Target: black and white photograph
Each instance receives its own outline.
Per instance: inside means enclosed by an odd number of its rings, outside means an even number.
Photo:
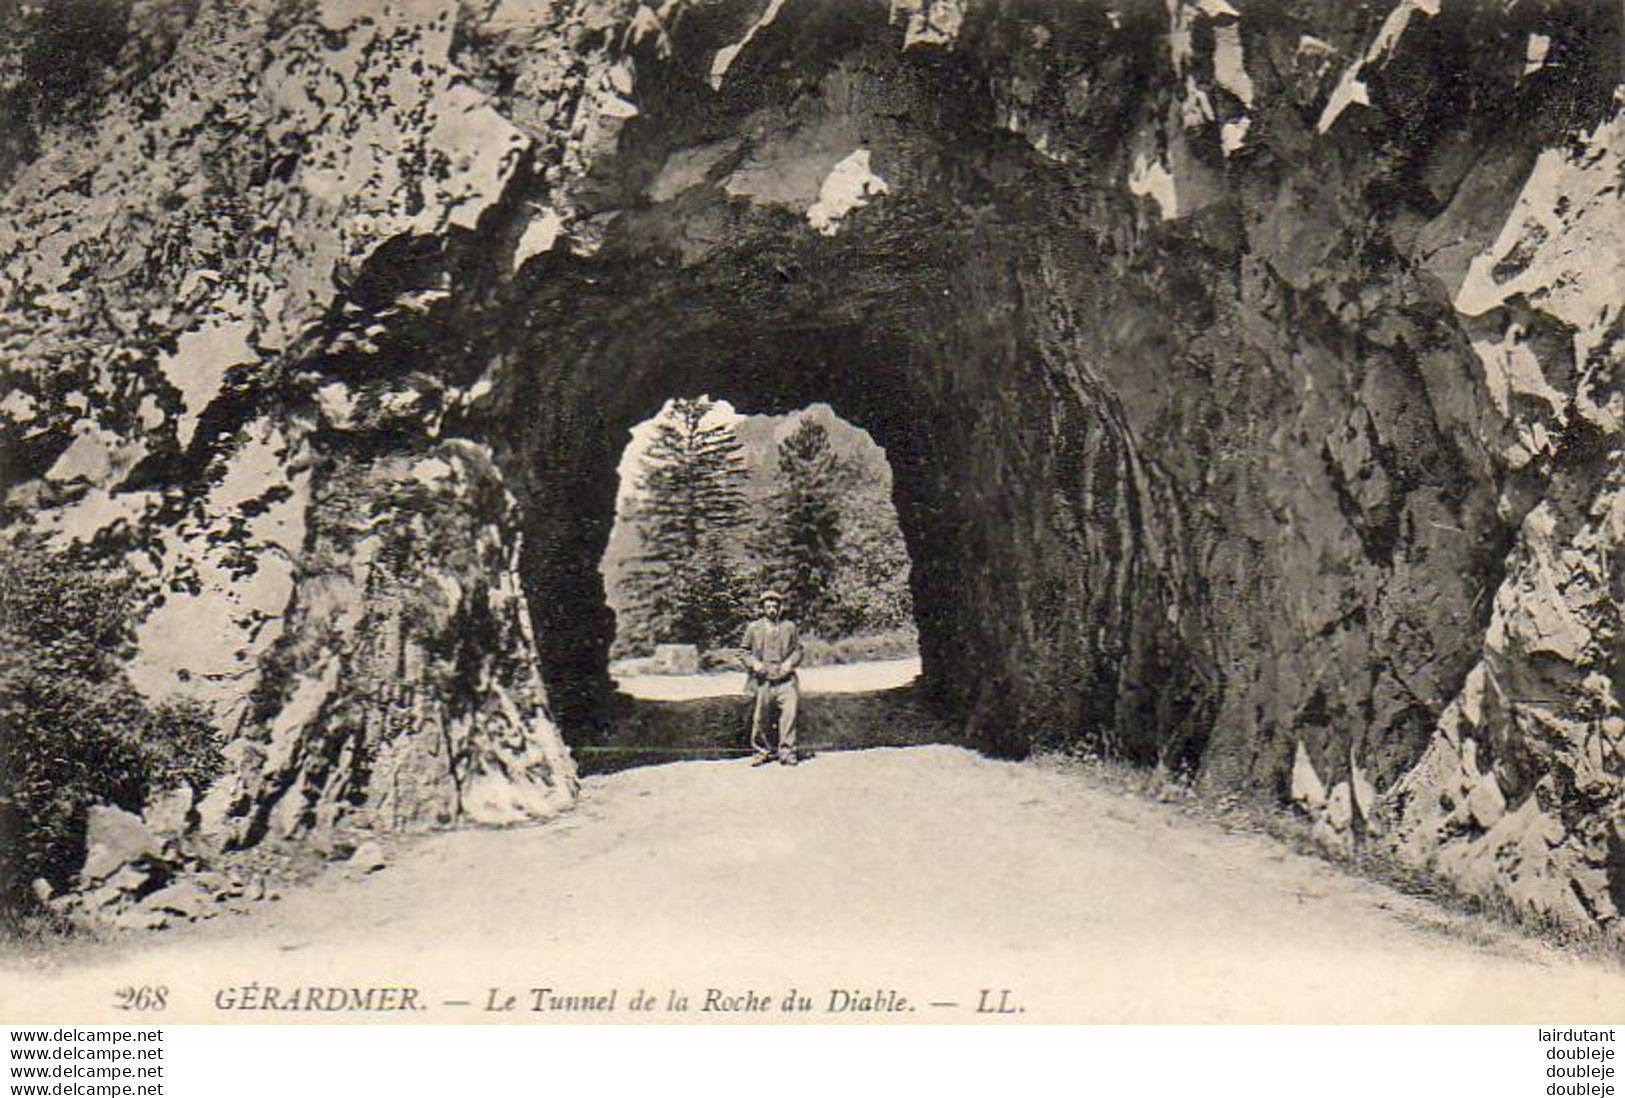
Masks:
[[[1521,1026],[1530,1089],[1471,1093],[1604,1095],[1625,995],[1625,17],[1617,0],[7,0],[0,4],[0,1021],[9,1026],[727,1024]]]

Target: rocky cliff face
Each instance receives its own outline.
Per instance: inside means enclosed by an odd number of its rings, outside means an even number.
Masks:
[[[803,2],[108,4],[91,30],[36,9],[9,67],[9,189],[2,208],[8,525],[138,569],[151,595],[132,672],[144,690],[204,697],[229,731],[234,772],[205,802],[205,826],[241,844],[353,817],[381,827],[524,818],[567,802],[574,782],[564,743],[601,718],[610,625],[598,573],[626,431],[675,394],[703,391],[764,412],[828,401],[886,446],[913,571],[928,693],[969,743],[1000,753],[1083,745],[1304,806],[1329,842],[1379,841],[1478,890],[1572,921],[1618,927],[1625,886],[1620,633],[1625,525],[1622,451],[1619,16],[1610,4],[1430,0],[1114,3]],[[84,70],[70,89],[29,79],[60,40]]]

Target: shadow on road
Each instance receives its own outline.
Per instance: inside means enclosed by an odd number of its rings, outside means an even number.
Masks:
[[[651,700],[617,693],[609,736],[602,742],[571,747],[583,775],[603,774],[640,766],[698,759],[741,758],[749,754],[750,700],[741,693],[676,701]],[[861,693],[803,693],[798,741],[804,755],[872,747],[893,747],[952,742],[949,727],[928,711],[913,684],[893,689]]]

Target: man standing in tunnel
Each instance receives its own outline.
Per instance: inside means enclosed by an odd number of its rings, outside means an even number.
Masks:
[[[796,748],[796,723],[799,699],[797,670],[804,656],[796,624],[782,618],[784,599],[777,591],[767,590],[760,596],[761,616],[747,625],[744,635],[744,665],[747,672],[747,692],[753,696],[751,728],[752,766],[760,766],[771,762],[775,754],[768,744],[766,727],[770,709],[776,707],[778,712],[777,758],[782,765],[795,766],[799,761]]]

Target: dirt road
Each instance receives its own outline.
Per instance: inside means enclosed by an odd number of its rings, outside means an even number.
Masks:
[[[917,656],[903,659],[871,661],[803,668],[798,675],[802,691],[807,694],[841,694],[864,693],[904,687],[918,678],[922,663]],[[744,690],[745,674],[740,671],[689,675],[629,675],[616,677],[617,689],[633,697],[647,700],[678,701],[717,697],[739,697]]]
[[[355,880],[338,873],[254,914],[148,938],[47,971],[0,971],[0,1010],[8,1020],[137,1020],[110,1010],[115,988],[161,982],[170,989],[166,1021],[336,1020],[334,1014],[215,1010],[222,987],[416,986],[423,1011],[342,1015],[356,1021],[778,1020],[791,989],[809,1005],[801,1020],[996,1021],[1625,1021],[1625,973],[1564,956],[1344,874],[1259,836],[1228,834],[1165,807],[1094,787],[1085,778],[1036,765],[997,763],[951,747],[923,747],[822,755],[794,769],[699,761],[591,778],[579,808],[553,822],[517,830],[442,834],[402,848],[386,870]],[[640,990],[657,1004],[649,1013],[629,1013]],[[670,1013],[673,992],[686,997],[688,1012]]]

